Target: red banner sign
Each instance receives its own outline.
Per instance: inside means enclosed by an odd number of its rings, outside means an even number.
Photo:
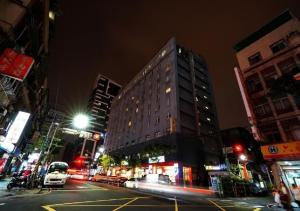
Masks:
[[[23,81],[26,77],[34,62],[34,58],[27,56],[23,54],[19,54],[13,50],[8,48],[7,48],[0,57],[0,72],[3,74],[21,81]]]

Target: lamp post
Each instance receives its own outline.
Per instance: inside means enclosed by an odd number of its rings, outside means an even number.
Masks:
[[[86,115],[82,113],[80,113],[76,115],[75,116],[73,120],[73,126],[78,129],[83,130],[81,129],[86,129],[88,127],[89,123],[89,117]],[[84,150],[86,143],[87,139],[85,138],[84,137],[83,145],[81,151],[80,156],[83,156]]]

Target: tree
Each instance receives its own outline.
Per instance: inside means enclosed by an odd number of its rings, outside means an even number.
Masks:
[[[102,167],[103,167],[104,171],[107,171],[108,170],[110,166],[114,164],[114,160],[112,156],[106,154],[102,155],[99,159],[99,162]]]

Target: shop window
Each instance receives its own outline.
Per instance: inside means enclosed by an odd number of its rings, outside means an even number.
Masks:
[[[273,103],[276,110],[277,114],[281,114],[291,112],[293,111],[293,108],[288,98],[279,98],[281,99],[274,100]]]
[[[248,58],[249,64],[252,65],[253,65],[262,60],[262,58],[260,52],[258,52],[253,55],[249,57]]]
[[[246,78],[246,83],[248,91],[250,94],[253,93],[258,92],[263,90],[263,88],[259,78],[258,73],[257,75],[256,73]]]
[[[271,49],[273,53],[276,53],[282,50],[287,47],[287,41],[283,39],[280,40],[276,42],[271,45],[270,46]]]
[[[261,71],[261,73],[263,77],[267,88],[271,88],[273,83],[274,83],[274,82],[278,77],[278,75],[274,66],[272,66],[270,67],[265,69]]]
[[[283,75],[284,74],[289,73],[295,68],[297,68],[297,65],[293,57],[289,57],[289,58],[281,62],[280,62],[277,64]]]

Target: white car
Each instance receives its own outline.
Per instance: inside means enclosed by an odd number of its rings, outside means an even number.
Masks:
[[[59,186],[63,187],[68,177],[67,171],[68,169],[68,164],[64,162],[52,162],[49,166],[46,173],[43,184],[46,186],[52,185]]]
[[[139,185],[138,184],[139,182],[137,178],[132,178],[130,179],[125,182],[124,183],[124,187],[129,188],[138,188]]]

